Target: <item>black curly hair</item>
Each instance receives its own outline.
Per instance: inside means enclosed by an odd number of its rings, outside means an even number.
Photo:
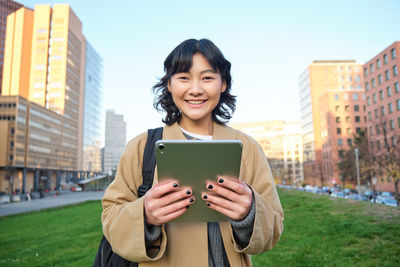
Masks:
[[[198,40],[194,39],[188,39],[176,47],[168,56],[164,62],[164,68],[165,74],[158,83],[153,86],[153,92],[155,93],[154,106],[158,111],[164,111],[167,113],[165,117],[162,121],[168,125],[170,125],[181,120],[181,112],[176,106],[173,100],[172,95],[169,91],[167,86],[174,74],[184,72],[189,72],[192,65],[192,59],[194,54],[199,53],[203,55],[204,57],[215,71],[221,74],[222,79],[226,84],[226,90],[221,94],[219,102],[212,112],[212,120],[218,124],[222,125],[228,122],[235,110],[236,106],[236,96],[230,95],[232,78],[230,73],[231,63],[227,60],[225,58],[222,53],[214,43],[207,39],[202,39]]]

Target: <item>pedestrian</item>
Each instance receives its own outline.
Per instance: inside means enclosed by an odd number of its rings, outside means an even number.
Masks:
[[[179,178],[158,182],[156,176],[154,186],[141,198],[137,198],[137,189],[142,181],[142,156],[147,137],[147,132],[132,139],[128,144],[119,164],[115,178],[106,191],[102,200],[103,208],[102,219],[103,231],[114,252],[122,257],[131,261],[139,262],[139,266],[251,266],[251,254],[256,254],[272,249],[278,241],[283,230],[283,212],[267,160],[260,145],[253,139],[245,134],[226,125],[235,110],[236,104],[235,96],[231,95],[231,65],[214,43],[206,39],[196,40],[191,38],[181,43],[169,54],[164,63],[165,74],[153,88],[155,95],[154,107],[166,112],[162,139],[184,140],[189,139],[210,139],[241,140],[243,145],[240,179],[232,179],[221,175],[205,185],[202,199],[195,199],[191,186],[179,186]],[[220,223],[212,222],[184,223],[171,221],[185,213],[192,204],[205,205],[229,217],[229,221]]]

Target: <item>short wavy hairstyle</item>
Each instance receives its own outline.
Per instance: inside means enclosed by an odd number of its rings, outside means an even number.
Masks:
[[[155,93],[154,106],[158,111],[165,111],[166,115],[162,121],[168,125],[171,125],[176,122],[180,122],[181,118],[181,112],[174,103],[172,96],[168,89],[168,84],[175,73],[189,72],[192,65],[192,59],[194,54],[199,53],[205,58],[213,69],[221,75],[222,79],[226,84],[226,90],[221,94],[219,102],[212,112],[212,120],[221,125],[227,123],[234,113],[236,106],[236,96],[230,95],[232,79],[230,74],[231,64],[228,60],[226,60],[219,48],[211,41],[207,39],[202,39],[198,40],[194,39],[188,39],[176,47],[168,56],[164,62],[164,69],[165,75],[160,79],[158,83],[153,86],[153,92]]]

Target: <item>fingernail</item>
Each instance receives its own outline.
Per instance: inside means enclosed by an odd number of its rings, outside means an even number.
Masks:
[[[223,183],[224,181],[225,180],[221,178],[217,181],[220,183]]]
[[[213,189],[213,185],[211,184],[209,184],[208,187],[208,189]]]
[[[188,190],[187,189],[186,194],[190,195],[192,193],[190,192],[192,191]]]
[[[209,207],[212,205],[209,203],[205,204]]]
[[[203,195],[203,199],[207,199],[209,197],[207,195]]]
[[[194,202],[194,198],[190,198],[190,202],[193,203]]]
[[[177,188],[175,187],[178,187],[178,185],[179,184],[175,183],[174,182],[173,187]]]

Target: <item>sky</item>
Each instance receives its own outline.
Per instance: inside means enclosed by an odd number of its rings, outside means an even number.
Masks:
[[[231,74],[233,78],[232,93],[237,96],[237,109],[230,122],[234,123],[273,120],[300,121],[300,109],[298,93],[298,77],[313,60],[330,60],[353,59],[362,64],[370,59],[396,41],[400,41],[400,0],[316,0],[248,1],[222,0],[183,1],[171,0],[166,1],[106,0],[73,0],[69,1],[47,0],[21,0],[17,1],[32,9],[37,4],[68,3],[82,22],[84,35],[103,59],[103,110],[111,109],[119,114],[123,114],[127,125],[127,141],[150,128],[161,126],[163,115],[154,109],[152,87],[164,74],[163,63],[170,52],[183,41],[190,38],[200,39],[207,38],[213,41],[232,64]]]

